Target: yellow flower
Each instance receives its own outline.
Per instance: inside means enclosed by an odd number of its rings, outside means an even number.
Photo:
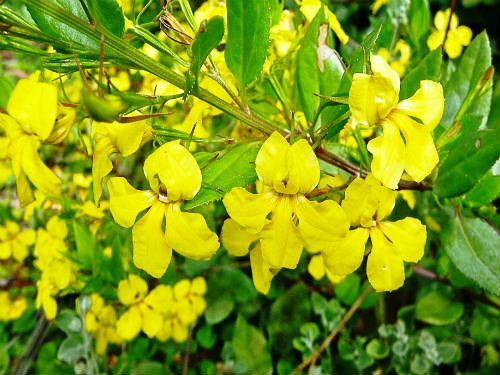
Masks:
[[[408,65],[410,61],[411,55],[411,49],[408,43],[407,44],[405,40],[401,39],[396,42],[392,52],[392,56],[386,48],[382,48],[378,50],[378,56],[382,57],[387,63],[389,63],[391,68],[397,72],[400,77],[402,77],[406,71]]]
[[[110,156],[115,153],[119,153],[124,156],[128,156],[134,153],[145,143],[152,139],[152,129],[144,120],[139,122],[127,123],[123,124],[118,122],[106,123],[94,122],[92,126],[92,135],[95,140],[95,149],[93,155],[93,162],[92,173],[94,197],[94,202],[99,203],[102,193],[102,180],[112,171],[113,167]]]
[[[409,217],[393,222],[383,220],[391,213],[394,206],[397,193],[383,186],[372,175],[368,175],[366,179],[356,178],[345,191],[345,198],[342,203],[342,207],[350,218],[352,226],[358,228],[350,231],[346,237],[335,246],[330,248],[325,257],[325,266],[333,275],[346,275],[355,271],[362,263],[364,256],[366,242],[370,236],[372,245],[367,264],[367,274],[370,284],[378,291],[391,291],[397,289],[403,285],[405,276],[404,269],[404,262],[417,262],[423,257],[426,240],[426,227],[417,219]]]
[[[110,194],[110,210],[116,222],[123,227],[133,227],[132,231],[134,264],[156,278],[162,277],[170,262],[172,254],[172,248],[182,255],[192,259],[209,259],[219,248],[218,236],[209,229],[203,216],[198,213],[187,213],[181,211],[181,205],[184,200],[190,200],[197,194],[201,187],[202,177],[198,164],[192,154],[176,141],[172,141],[163,145],[149,155],[144,164],[144,172],[152,190],[142,191],[135,189],[123,177],[114,177],[109,180],[108,187]],[[148,208],[150,209],[135,223],[138,213]],[[163,223],[166,219],[165,232],[163,228]]]
[[[0,229],[0,260],[6,260],[12,257],[19,262],[23,262],[28,255],[28,247],[34,244],[36,236],[35,231],[30,229],[21,230],[20,226],[16,223],[8,220]]]
[[[311,251],[318,251],[337,239],[347,231],[349,225],[347,217],[341,208],[336,202],[329,200],[320,203],[308,200],[305,195],[313,190],[318,184],[320,177],[319,163],[311,147],[304,139],[291,145],[275,131],[263,144],[256,158],[256,171],[259,179],[258,184],[262,186],[261,192],[253,194],[242,188],[234,188],[224,197],[223,202],[230,217],[224,224],[222,230],[222,240],[225,247],[232,255],[241,256],[247,254],[252,243],[259,241],[250,254],[254,284],[259,291],[267,293],[272,277],[281,268],[296,268],[304,245]]]
[[[450,58],[458,58],[462,53],[463,47],[469,45],[472,37],[472,30],[466,26],[458,26],[459,20],[455,13],[451,17],[449,28],[444,47],[444,49]],[[432,32],[427,41],[428,46],[431,50],[435,50],[442,45],[445,38],[448,21],[450,18],[450,9],[443,11],[438,11],[435,16],[434,23],[436,29]]]
[[[56,196],[60,193],[61,181],[43,162],[37,152],[42,143],[60,143],[66,135],[75,118],[75,111],[57,105],[57,87],[48,83],[38,82],[31,79],[20,79],[12,93],[7,106],[7,114],[0,114],[0,125],[4,130],[9,141],[7,149],[7,155],[10,160],[13,171],[16,178],[18,197],[23,207],[34,200],[29,181],[38,189],[47,194],[51,194]]]
[[[12,300],[7,291],[0,291],[0,321],[9,321],[18,319],[23,313],[27,307],[27,302],[25,298],[21,296]]]
[[[111,305],[106,305],[104,300],[100,295],[93,293],[90,297],[91,302],[90,307],[85,316],[85,329],[94,334],[96,341],[96,350],[97,354],[101,355],[105,354],[108,343],[113,343],[117,344],[121,342],[121,338],[116,329],[116,313],[114,309]]]
[[[326,275],[332,283],[339,283],[346,276],[342,276],[336,275],[331,273],[329,269],[325,267],[325,259],[323,255],[319,254],[311,257],[308,267],[308,271],[311,276],[316,280],[320,280]]]
[[[404,171],[414,180],[419,182],[429,175],[438,162],[438,154],[432,136],[432,130],[438,125],[444,110],[444,99],[442,87],[440,83],[427,80],[420,81],[420,87],[413,96],[398,103],[399,99],[400,77],[380,56],[372,55],[371,60],[372,74],[355,73],[349,95],[349,103],[351,114],[352,126],[362,125],[367,126],[379,125],[382,129],[382,135],[376,137],[368,143],[368,149],[373,156],[371,167],[373,175],[389,188],[396,189]]]
[[[322,0],[302,0],[300,3],[300,10],[307,20],[309,22],[311,22],[323,5]],[[334,32],[337,36],[342,44],[347,44],[349,40],[349,36],[346,34],[336,16],[333,12],[330,11],[328,7],[323,7],[326,11],[328,18],[330,27]]]
[[[289,51],[289,50],[297,36],[297,31],[294,24],[295,13],[289,10],[283,10],[280,15],[279,23],[271,27],[270,34],[270,39],[272,42],[275,50],[278,57],[284,57]]]

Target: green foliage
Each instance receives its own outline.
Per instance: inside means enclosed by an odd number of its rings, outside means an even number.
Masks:
[[[191,49],[193,57],[189,71],[187,74],[187,84],[186,93],[190,93],[193,89],[197,89],[198,81],[198,76],[201,68],[212,50],[216,48],[221,41],[224,35],[224,19],[221,17],[214,17],[205,24],[202,24],[193,43],[192,44]]]
[[[453,302],[449,295],[443,291],[433,291],[420,298],[417,302],[415,312],[415,316],[417,319],[433,325],[442,325],[454,323],[462,316],[464,309],[462,304],[458,302]]]
[[[221,199],[232,187],[245,187],[254,182],[256,178],[254,162],[258,151],[261,145],[258,141],[234,146],[210,163],[202,170],[203,182],[202,188],[195,198],[184,205],[184,208],[189,209]]]
[[[425,80],[429,80],[438,81],[439,79],[442,63],[442,54],[440,48],[430,52],[420,61],[420,63],[407,73],[401,83],[400,99],[406,99],[413,95],[420,87],[420,81]]]
[[[332,48],[331,43],[332,37],[329,30],[326,15],[324,10],[320,9],[308,28],[297,54],[297,59],[296,82],[301,106],[308,121],[311,122],[314,120],[320,104],[320,99],[316,94],[328,95],[337,92],[340,80],[344,73],[344,68],[340,59],[336,51]],[[327,123],[332,120],[332,112],[326,109],[321,116],[322,122]]]
[[[442,238],[443,246],[449,257],[460,271],[487,291],[500,296],[500,262],[497,252],[500,247],[500,238],[497,232],[489,225],[479,218],[467,218],[458,215],[450,219],[442,234]]]
[[[233,73],[242,89],[254,81],[261,73],[263,65],[265,61],[268,48],[270,25],[270,10],[268,0],[250,0],[246,1],[234,0],[227,0],[228,33],[225,53],[226,63]]]
[[[93,18],[93,21],[100,24],[110,31],[115,35],[119,37],[123,37],[125,22],[122,10],[118,4],[116,0],[86,0],[87,6]]]

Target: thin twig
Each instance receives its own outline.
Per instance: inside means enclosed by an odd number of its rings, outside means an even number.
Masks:
[[[438,275],[434,272],[417,265],[414,265],[413,268],[414,273],[422,277],[437,281],[443,284],[447,285],[451,285],[448,279],[443,278]],[[500,305],[495,301],[490,299],[485,295],[477,293],[465,288],[460,290],[469,297],[478,301],[485,304],[500,310]]]
[[[37,356],[38,352],[42,345],[45,337],[47,333],[49,327],[49,323],[45,316],[43,312],[40,312],[40,316],[38,320],[37,324],[29,340],[25,347],[24,351],[19,361],[16,365],[11,371],[11,375],[23,375],[27,374],[33,360]]]
[[[186,345],[184,359],[182,374],[183,375],[188,375],[189,369],[189,362],[191,347],[195,325],[193,324],[190,328],[189,336]]]
[[[445,44],[450,28],[451,21],[455,10],[456,4],[456,0],[451,0],[450,3],[450,12],[448,20],[446,29],[445,34],[442,45],[444,49]]]
[[[362,170],[357,166],[335,155],[320,147],[315,150],[317,157],[341,169],[342,169],[355,176],[360,176],[364,178],[368,175],[366,170]],[[432,189],[432,187],[426,184],[409,181],[401,180],[398,185],[398,190],[414,190],[423,191]]]
[[[331,332],[321,345],[310,357],[303,361],[300,365],[295,368],[291,374],[295,375],[299,374],[302,370],[308,366],[314,367],[314,365],[324,350],[329,347],[334,338],[338,335],[361,305],[368,295],[372,290],[372,288],[368,287],[358,298],[347,312],[343,317],[339,323]]]

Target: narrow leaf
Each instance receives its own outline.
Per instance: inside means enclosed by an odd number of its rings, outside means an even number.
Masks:
[[[103,26],[115,35],[119,37],[123,37],[125,22],[122,10],[116,0],[86,0],[88,8],[93,18],[94,22],[97,22]]]
[[[258,78],[262,70],[263,65],[265,61],[269,43],[270,21],[270,8],[268,0],[227,0],[227,10],[228,32],[225,54],[226,63],[236,78],[241,87],[243,88]]]

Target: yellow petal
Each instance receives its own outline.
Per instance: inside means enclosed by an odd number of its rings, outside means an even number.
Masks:
[[[289,194],[304,193],[308,193],[316,187],[320,178],[320,169],[318,160],[313,150],[307,141],[302,139],[290,146],[288,153],[288,176],[285,180],[287,184],[279,188],[284,188],[276,191]]]
[[[302,13],[308,22],[311,22],[314,18],[321,7],[322,6],[321,1],[317,0],[302,0],[300,8],[301,13]]]
[[[396,71],[392,69],[386,60],[379,56],[371,54],[370,59],[371,68],[372,72],[375,77],[382,77],[387,79],[391,82],[393,90],[397,96],[399,95],[400,85],[400,80],[399,76]]]
[[[336,16],[336,15],[329,10],[327,8],[327,13],[330,27],[334,32],[339,39],[342,44],[347,44],[349,40],[349,36],[346,34]]]
[[[362,262],[364,257],[366,243],[368,239],[369,230],[363,228],[358,228],[348,232],[343,239],[333,244],[331,244],[329,248],[323,251],[323,257],[326,269],[333,275],[346,275],[351,273],[358,269]]]
[[[388,114],[396,105],[398,101],[399,92],[395,90],[390,79],[382,76],[375,76],[359,73],[354,74],[352,84],[349,93],[349,105],[354,125],[358,123],[371,126],[377,124],[381,119],[385,118]]]
[[[445,32],[446,31],[438,31],[436,30],[431,33],[427,40],[427,44],[430,50],[434,50],[441,46],[444,40]]]
[[[276,196],[270,192],[258,194],[253,194],[240,187],[233,188],[233,189],[223,197],[223,203],[230,217],[240,225],[254,232],[259,232],[268,221],[267,217],[276,204]]]
[[[141,278],[131,273],[126,280],[121,280],[118,285],[118,298],[121,303],[125,305],[130,305],[142,300],[147,293],[148,289],[147,283]]]
[[[385,186],[392,189],[396,189],[403,173],[405,165],[405,145],[399,131],[398,126],[386,120],[383,124],[383,135],[377,137],[369,142],[367,146],[368,150],[372,153],[373,157],[371,165],[372,174]]]
[[[447,27],[447,25],[449,17],[449,9],[448,9],[444,11],[437,11],[434,18],[434,24],[437,29],[437,30],[444,31]]]
[[[255,241],[259,238],[258,234],[248,230],[238,224],[235,220],[231,219],[227,219],[224,223],[221,232],[221,238],[223,246],[227,249],[230,254],[234,256],[243,256],[247,254],[249,250],[251,243]]]
[[[289,145],[285,138],[277,132],[273,132],[261,147],[256,158],[256,172],[260,180],[265,184],[273,188],[282,186],[288,175],[288,160],[287,160]]]
[[[154,337],[160,330],[162,325],[163,321],[161,314],[144,304],[140,304],[139,307],[142,314],[143,321],[142,328],[143,332],[150,338]]]
[[[173,302],[173,292],[170,286],[160,284],[153,289],[146,297],[144,301],[150,308],[158,312],[162,313],[166,313],[169,309],[169,304]]]
[[[57,91],[56,86],[48,83],[39,82],[29,79],[22,79],[18,81],[12,93],[7,107],[7,111],[22,127],[28,133],[33,133],[39,136],[43,140],[47,139],[51,134],[57,115]]]
[[[404,136],[406,143],[406,147],[404,161],[404,166],[406,171],[414,181],[420,182],[430,174],[439,161],[439,157],[430,131],[406,115],[396,112],[391,115],[391,120],[398,124]]]
[[[332,242],[337,240],[347,232],[350,226],[350,222],[344,210],[335,202],[331,200],[326,200],[320,203],[314,201],[310,201],[303,196],[298,199],[298,202],[295,208],[295,212],[299,220],[298,229],[309,250],[316,251],[323,250],[330,246]]]
[[[325,274],[325,267],[323,257],[322,255],[316,255],[311,258],[309,263],[308,266],[308,271],[311,276],[316,280],[319,280],[323,278]]]
[[[410,217],[394,222],[384,222],[380,223],[380,227],[385,236],[392,242],[404,261],[413,262],[418,262],[423,257],[426,240],[426,227],[417,219]]]
[[[369,232],[372,243],[372,249],[367,262],[367,272],[368,280],[375,290],[379,292],[386,291],[391,291],[397,289],[403,285],[405,277],[403,260],[397,253],[393,245],[387,240],[379,229],[373,229]]]
[[[200,188],[202,179],[201,171],[193,155],[185,148],[176,141],[172,141],[164,144],[157,149],[145,160],[144,167],[144,171],[152,189],[158,193],[160,185],[163,194],[167,196],[168,200],[172,202],[182,200],[187,200],[191,199],[196,195]]]
[[[402,112],[413,117],[420,119],[427,129],[428,131],[432,131],[439,123],[442,117],[444,109],[444,100],[443,89],[440,83],[428,80],[420,81],[420,87],[413,96],[400,102],[397,107],[398,108],[397,112]]]
[[[136,267],[145,271],[152,276],[159,279],[165,272],[170,262],[172,255],[172,250],[165,238],[162,228],[163,220],[165,213],[165,204],[161,202],[157,201],[151,207],[144,215],[134,226],[132,230],[133,248],[133,260]]]
[[[206,260],[212,257],[219,247],[219,243],[217,235],[209,229],[203,216],[198,213],[189,213],[181,211],[179,205],[171,204],[166,210],[166,238],[169,245],[177,252],[186,257],[197,260]]]
[[[470,44],[473,35],[472,31],[469,27],[465,26],[460,26],[453,30],[453,37],[458,39],[462,45],[466,46]]]
[[[117,331],[121,338],[128,341],[134,339],[140,332],[142,327],[143,321],[141,313],[137,306],[132,306],[129,310],[124,313],[119,319],[117,323]]]
[[[116,222],[123,227],[131,227],[134,223],[139,212],[143,211],[154,203],[156,199],[155,195],[150,191],[144,191],[138,190],[131,186],[125,178],[121,177],[114,177],[109,179],[108,183],[108,187],[110,198],[110,210]]]
[[[264,227],[261,233],[261,243],[262,255],[265,261],[273,268],[296,268],[303,248],[303,244],[292,217],[295,203],[293,199],[285,196],[280,198],[276,207],[273,211],[271,222]]]
[[[120,122],[105,123],[93,122],[93,132],[104,135],[103,137],[97,137],[100,138],[107,138],[118,150],[123,156],[128,156],[136,152],[150,132],[149,126],[147,125],[146,121],[138,121],[130,123],[118,123]]]
[[[275,274],[271,269],[269,264],[265,262],[262,253],[260,246],[256,246],[250,253],[250,258],[252,273],[252,277],[255,287],[260,293],[267,294],[270,288],[271,282]]]
[[[449,57],[452,59],[459,57],[462,53],[463,49],[463,45],[460,40],[459,38],[454,36],[452,30],[451,35],[449,34],[445,42],[444,48]]]
[[[48,294],[43,297],[42,298],[42,304],[45,316],[48,320],[54,320],[57,314],[57,301],[53,297]]]
[[[94,201],[98,204],[100,200],[102,193],[102,180],[111,172],[113,168],[113,164],[109,158],[112,153],[117,151],[115,147],[108,138],[100,138],[96,140],[96,145],[93,156],[92,174],[93,186]]]

